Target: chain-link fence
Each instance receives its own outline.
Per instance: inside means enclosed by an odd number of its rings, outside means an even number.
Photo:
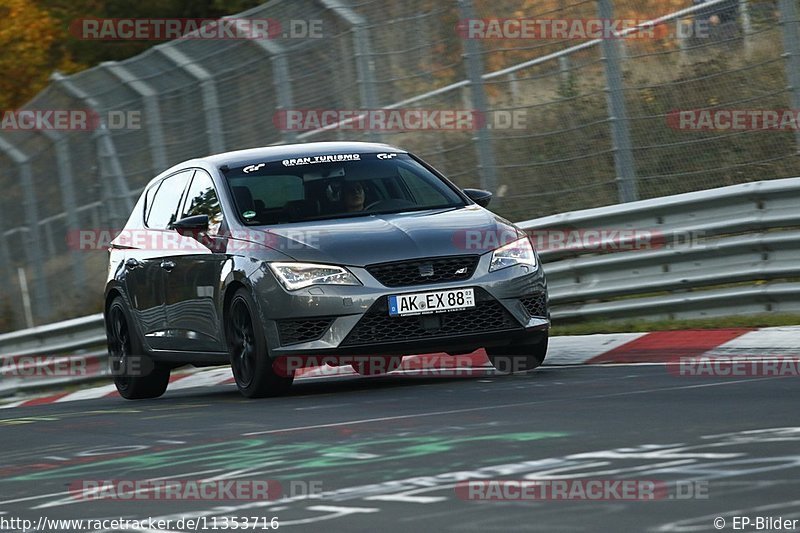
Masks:
[[[68,77],[54,75],[51,85],[24,108],[34,110],[92,109],[102,121],[90,131],[49,129],[0,131],[0,258],[4,283],[0,288],[0,331],[22,327],[32,318],[36,324],[99,311],[107,254],[82,250],[68,237],[83,229],[121,228],[146,181],[177,162],[211,153],[293,141],[370,140],[387,142],[415,151],[462,186],[494,189],[497,212],[514,220],[749,181],[800,175],[798,124],[767,127],[757,122],[760,110],[800,110],[800,53],[797,0],[536,0],[403,0],[275,0],[237,17],[277,21],[289,33],[311,27],[321,30],[318,35],[280,35],[273,39],[182,39],[159,45],[129,60],[104,64]],[[470,129],[352,129],[342,124],[319,131],[277,127],[276,112],[291,110],[377,110],[475,110],[481,118]],[[658,25],[631,26],[610,38],[576,34],[576,22],[657,19]],[[114,128],[109,116],[128,116],[131,111],[141,118],[140,127]],[[522,20],[549,22],[528,36],[515,34]],[[734,128],[725,110],[749,111],[750,115]],[[30,314],[23,306],[26,283],[33,303]],[[568,33],[555,32],[557,21],[566,21]],[[703,112],[711,112],[711,125],[703,122]]]

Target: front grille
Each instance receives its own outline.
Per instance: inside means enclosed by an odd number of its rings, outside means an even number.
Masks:
[[[430,315],[398,317],[391,317],[388,313],[388,297],[381,297],[361,319],[342,343],[342,346],[348,346],[378,343],[414,340],[436,337],[441,337],[519,329],[521,326],[499,302],[480,289],[476,289],[476,307],[468,310]]]
[[[281,345],[283,346],[318,340],[329,328],[333,322],[333,318],[312,318],[308,319],[277,320],[279,337]]]
[[[520,301],[527,312],[532,317],[548,317],[547,300],[546,292],[527,296],[520,298]]]
[[[366,267],[367,271],[383,285],[389,287],[398,287],[467,280],[472,277],[479,261],[479,255],[467,255],[465,256],[452,256],[376,264]]]

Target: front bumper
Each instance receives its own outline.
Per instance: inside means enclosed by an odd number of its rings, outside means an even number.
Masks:
[[[545,275],[541,267],[532,272],[530,266],[518,265],[494,272],[488,272],[491,253],[481,257],[473,276],[469,280],[389,289],[380,283],[363,268],[349,267],[364,286],[315,286],[289,293],[280,285],[266,266],[251,277],[262,320],[273,358],[294,355],[405,355],[419,353],[444,352],[454,354],[470,352],[482,347],[534,342],[546,334],[550,326]],[[476,288],[476,309],[421,317],[389,317],[386,302],[389,295],[425,292],[466,287]]]

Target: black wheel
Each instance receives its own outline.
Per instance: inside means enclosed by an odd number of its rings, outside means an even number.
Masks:
[[[106,320],[107,339],[110,364],[114,377],[115,386],[122,397],[128,399],[143,399],[159,397],[165,392],[169,382],[170,370],[168,366],[155,362],[145,354],[140,340],[135,333],[128,309],[122,297],[118,295],[110,305]]]
[[[548,334],[544,333],[542,337],[536,342],[517,345],[489,348],[486,349],[487,355],[491,363],[498,371],[510,373],[517,372],[522,372],[532,370],[542,365],[546,357],[548,346]]]
[[[282,376],[277,372],[269,355],[268,344],[262,328],[257,319],[255,304],[247,290],[240,288],[233,296],[226,314],[226,336],[231,365],[237,388],[244,397],[253,398],[282,395],[289,390],[293,380],[293,372]]]
[[[354,371],[360,375],[369,376],[382,375],[398,369],[402,363],[402,356],[375,356],[371,357],[356,357],[352,365]]]

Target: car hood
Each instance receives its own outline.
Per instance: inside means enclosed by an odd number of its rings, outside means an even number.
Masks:
[[[485,253],[501,245],[523,236],[522,232],[506,220],[478,206],[387,214],[290,224],[266,229],[268,245],[298,261],[356,266],[416,258]]]

